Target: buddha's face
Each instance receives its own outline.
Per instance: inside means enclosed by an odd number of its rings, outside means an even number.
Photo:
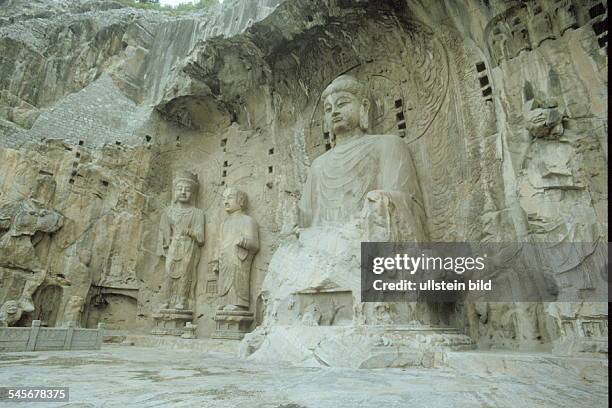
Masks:
[[[360,118],[362,111],[362,102],[353,94],[345,91],[333,92],[325,98],[324,105],[325,119],[328,129],[331,129],[335,135],[340,135],[344,133],[352,131],[360,126]]]
[[[175,185],[175,198],[177,202],[186,203],[190,202],[193,192],[192,188],[192,184],[186,181],[178,181]]]
[[[230,214],[242,209],[239,201],[238,194],[235,190],[228,189],[223,192],[223,203],[225,211]]]

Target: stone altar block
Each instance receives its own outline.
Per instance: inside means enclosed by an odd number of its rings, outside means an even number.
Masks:
[[[179,336],[183,335],[185,331],[184,329],[187,322],[192,322],[193,318],[193,310],[165,309],[160,309],[160,311],[152,316],[153,317],[155,326],[151,333],[155,335],[166,335]]]
[[[246,334],[250,332],[251,326],[254,320],[254,314],[251,312],[243,310],[218,310],[214,318],[216,325],[216,330],[212,337],[218,339],[230,339],[241,340]]]

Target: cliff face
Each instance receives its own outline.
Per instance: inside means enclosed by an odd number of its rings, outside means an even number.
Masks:
[[[49,234],[39,230],[34,248],[46,276],[35,297],[37,309],[29,318],[44,317],[52,324],[60,321],[67,299],[74,295],[85,297],[83,325],[105,321],[115,329],[149,330],[164,270],[156,254],[160,213],[171,201],[171,176],[177,169],[195,171],[200,182],[196,205],[207,213],[206,235],[193,292],[199,337],[211,335],[216,301],[212,266],[222,219],[221,191],[227,185],[239,187],[249,195],[249,214],[259,222],[261,246],[251,272],[251,307],[260,323],[264,311],[260,289],[273,252],[297,218],[297,203],[309,164],[329,146],[321,120],[320,92],[338,75],[348,72],[369,83],[375,109],[373,132],[398,134],[406,140],[415,160],[432,241],[496,241],[591,242],[607,240],[607,45],[605,25],[607,2],[538,1],[520,2],[469,0],[459,7],[456,2],[327,0],[231,1],[198,13],[176,15],[128,8],[111,1],[4,1],[0,6],[0,196],[3,205],[30,198],[65,217],[62,228]],[[602,316],[596,308],[549,313],[540,304],[524,310],[508,304],[486,304],[454,313],[450,319],[486,347],[545,346],[562,335],[554,320],[562,316]],[[6,261],[1,268],[0,300],[17,297],[29,274]],[[543,127],[530,123],[539,108],[550,118]],[[9,230],[14,214],[6,207],[2,232]]]

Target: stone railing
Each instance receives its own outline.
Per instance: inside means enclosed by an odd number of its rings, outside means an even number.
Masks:
[[[100,349],[103,341],[104,323],[99,323],[97,329],[91,329],[77,328],[72,324],[69,323],[67,327],[41,327],[41,320],[34,320],[31,327],[0,327],[0,352],[15,351],[13,352],[24,351],[61,350],[95,350]]]

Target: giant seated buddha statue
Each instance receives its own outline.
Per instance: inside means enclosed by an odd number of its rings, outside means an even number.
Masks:
[[[370,103],[366,88],[353,76],[343,75],[334,80],[322,94],[325,121],[333,143],[332,149],[316,158],[309,169],[299,205],[299,225],[280,244],[273,256],[262,286],[262,294],[265,304],[263,323],[242,341],[241,355],[268,361],[278,359],[300,364],[363,367],[376,367],[401,365],[397,347],[407,347],[410,360],[422,345],[450,343],[447,334],[415,320],[427,314],[414,309],[423,306],[409,303],[362,303],[360,297],[360,261],[361,241],[418,242],[428,241],[425,215],[418,181],[411,154],[405,142],[397,135],[368,133]],[[432,334],[425,344],[422,340],[428,329]],[[458,341],[469,344],[469,338],[463,336]]]
[[[294,239],[283,242],[273,257],[262,290],[270,294],[270,300],[292,293],[306,291],[350,291],[358,297],[360,278],[359,256],[361,241],[427,241],[427,234],[421,193],[411,154],[406,144],[399,136],[391,134],[369,134],[369,100],[367,90],[355,77],[343,75],[334,80],[322,94],[325,121],[334,147],[316,158],[309,169],[299,205],[299,225]]]

